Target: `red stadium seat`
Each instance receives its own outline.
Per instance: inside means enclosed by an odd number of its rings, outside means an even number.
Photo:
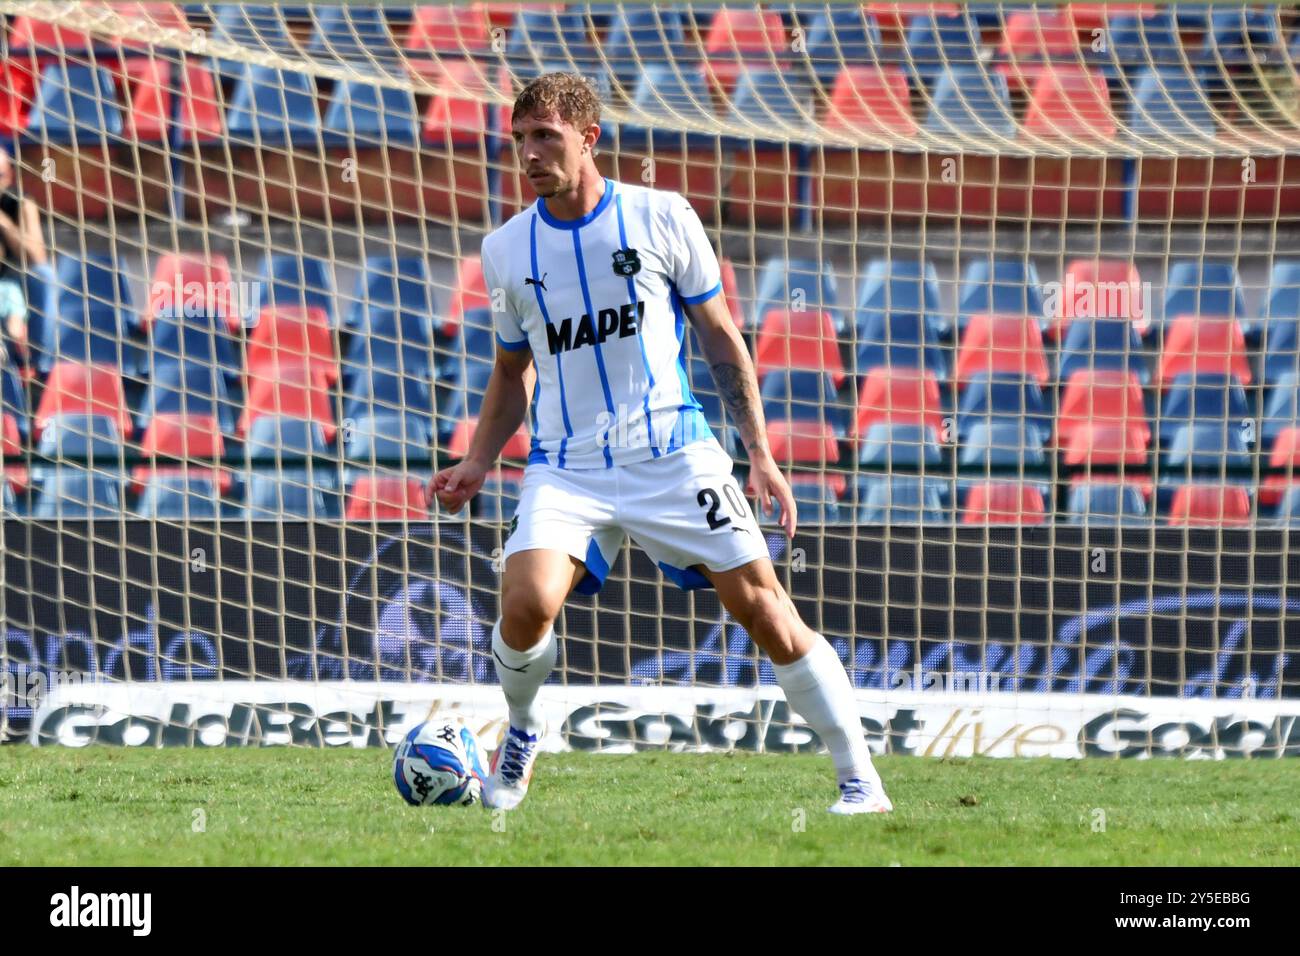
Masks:
[[[824,123],[828,130],[893,134],[912,137],[919,130],[912,111],[907,78],[900,66],[853,65],[844,67],[834,82]]]
[[[835,465],[839,459],[839,449],[833,427],[824,421],[802,420],[774,421],[767,422],[767,435],[773,458],[782,465],[804,464]]]
[[[1161,389],[1170,386],[1178,375],[1189,373],[1234,376],[1243,385],[1249,385],[1252,377],[1243,331],[1236,319],[1180,315],[1172,322],[1166,334],[1160,362],[1157,384]]]
[[[762,318],[756,350],[757,373],[760,379],[771,371],[781,369],[794,369],[824,372],[830,374],[837,389],[843,382],[845,375],[831,313],[825,311],[769,309]]]
[[[326,385],[333,385],[339,379],[339,364],[328,316],[320,307],[279,307],[263,309],[250,337],[247,353],[247,366],[250,377],[279,364],[296,364],[306,361],[314,372],[319,372]],[[263,374],[274,374],[268,370]]]
[[[482,9],[488,17],[491,26],[509,27],[513,26],[520,10],[561,12],[565,5],[561,3],[527,3],[509,2],[482,2],[473,4],[473,6]]]
[[[1290,469],[1291,474],[1271,475],[1262,479],[1258,492],[1261,505],[1276,505],[1290,486],[1300,482],[1300,428],[1291,427],[1281,430],[1275,439],[1269,462],[1270,467]]]
[[[206,261],[197,253],[168,253],[159,257],[152,278],[147,306],[139,321],[140,328],[147,333],[157,315],[168,312],[190,315],[203,314],[224,317],[232,331],[237,331],[241,323],[238,304],[234,299],[234,286],[226,256],[216,252]]]
[[[487,12],[481,4],[465,6],[439,4],[416,7],[403,46],[409,60],[417,59],[423,54],[435,54],[439,58],[446,55],[472,55],[486,51],[490,43],[490,26]]]
[[[1057,445],[1068,449],[1076,429],[1102,420],[1124,425],[1132,424],[1140,429],[1146,442],[1150,441],[1151,433],[1146,418],[1141,385],[1136,373],[1107,369],[1080,369],[1070,376],[1061,400],[1057,423]]]
[[[474,61],[449,59],[439,61],[436,72],[427,78],[435,89],[424,117],[423,136],[425,141],[436,146],[477,147],[482,144],[488,127],[490,90],[484,67]]]
[[[937,378],[933,372],[907,368],[881,368],[870,370],[861,390],[854,433],[860,438],[865,437],[871,426],[877,423],[930,425],[938,435],[943,433],[941,401]]]
[[[6,412],[3,416],[3,429],[0,435],[0,454],[7,456],[18,456],[23,454],[21,439],[17,418],[12,414]],[[21,493],[29,484],[29,470],[24,464],[15,463],[0,463],[0,467],[3,471],[4,479],[8,481],[14,493]]]
[[[1044,68],[1034,81],[1028,108],[1022,128],[1025,133],[1046,138],[1067,137],[1093,144],[1112,141],[1116,136],[1117,124],[1111,107],[1107,83],[1101,71],[1076,64],[1061,63]]]
[[[346,520],[426,520],[429,516],[430,503],[427,492],[427,483],[418,479],[393,476],[363,476],[357,478],[350,491],[346,515]]]
[[[1044,501],[1040,490],[1031,485],[1011,482],[986,482],[970,487],[961,522],[966,525],[981,524],[1036,525],[1042,524],[1046,521]]]
[[[786,51],[785,29],[779,13],[748,9],[731,9],[723,7],[715,13],[705,40],[705,66],[711,82],[720,87],[724,93],[730,94],[746,61],[751,61],[761,66],[769,65],[783,57]]]
[[[32,71],[13,59],[0,62],[0,134],[10,134],[27,129],[30,110],[34,99],[36,83]]]
[[[450,456],[457,458],[463,458],[469,449],[472,438],[478,424],[478,417],[473,417],[459,421],[448,443],[447,450]],[[526,460],[530,452],[531,440],[526,428],[522,424],[520,429],[508,440],[501,454],[504,459]]]
[[[973,315],[962,337],[956,372],[958,382],[971,380],[975,376],[996,373],[1009,373],[1036,379],[1042,387],[1048,384],[1050,375],[1043,347],[1041,330],[1036,319],[1015,316]]]
[[[443,335],[454,336],[460,328],[465,312],[475,309],[491,308],[484,278],[481,259],[478,255],[464,256],[457,265],[457,272],[447,314],[439,326],[438,331]]]
[[[1084,422],[1072,430],[1066,450],[1065,463],[1072,466],[1107,465],[1146,465],[1150,441],[1150,430],[1139,423],[1108,420]]]
[[[1168,521],[1171,526],[1202,527],[1241,526],[1250,524],[1250,502],[1246,487],[1232,485],[1194,484],[1178,488],[1174,496]]]
[[[1055,312],[1056,318],[1051,337],[1063,339],[1072,318],[1126,318],[1131,320],[1140,335],[1149,327],[1148,309],[1139,272],[1130,261],[1113,259],[1079,259],[1069,263],[1063,275]]]
[[[1090,32],[1095,29],[1105,28],[1109,17],[1120,15],[1134,15],[1144,17],[1153,16],[1156,12],[1156,5],[1149,3],[1115,2],[1100,3],[1090,2],[1071,2],[1066,11],[1066,15],[1076,30]]]
[[[224,130],[221,106],[212,72],[207,66],[199,62],[187,62],[183,73],[181,127],[181,142],[210,142],[219,138]]]
[[[927,3],[923,2],[871,2],[866,5],[867,11],[884,30],[903,31],[911,17],[920,15],[939,17],[953,16],[961,12],[961,4],[948,2]]]
[[[169,119],[171,114],[171,79],[172,64],[167,60],[147,58],[132,58],[125,61],[124,77],[126,88],[123,100],[126,105],[124,136],[141,141],[161,141],[167,137]]]
[[[728,257],[722,257],[719,262],[722,288],[726,303],[737,328],[744,330],[744,314],[741,305],[734,265]]]
[[[1031,86],[1044,73],[1044,64],[1053,61],[1066,61],[1077,58],[1079,45],[1077,32],[1067,17],[1058,12],[1020,11],[1007,14],[1002,41],[998,53],[1003,62],[996,69],[1005,76],[1012,89]]]
[[[224,439],[216,419],[209,416],[161,414],[151,420],[141,441],[141,455],[155,458],[185,460],[219,460],[225,452]],[[132,478],[135,489],[140,490],[154,474],[178,473],[194,478],[211,478],[223,495],[229,491],[233,480],[230,473],[220,468],[206,469],[192,467],[184,469],[171,465],[160,466],[155,463],[138,465],[133,471]]]
[[[333,404],[322,374],[307,362],[265,364],[248,376],[246,406],[237,426],[237,433],[241,438],[247,435],[252,422],[263,416],[287,417],[315,422],[321,426],[326,442],[333,442],[336,430],[333,414]]]
[[[124,440],[133,435],[132,417],[126,404],[121,376],[117,369],[107,365],[91,365],[74,362],[57,362],[51,370],[38,408],[34,425],[35,437],[39,438],[49,421],[56,416],[66,414],[97,415],[111,417]]]

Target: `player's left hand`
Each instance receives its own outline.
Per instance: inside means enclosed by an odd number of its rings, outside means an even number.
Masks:
[[[795,533],[796,525],[795,503],[790,485],[773,458],[769,454],[764,458],[751,460],[749,482],[758,502],[760,510],[760,517],[771,514],[773,499],[779,504],[781,510],[780,525],[788,537],[792,539]]]

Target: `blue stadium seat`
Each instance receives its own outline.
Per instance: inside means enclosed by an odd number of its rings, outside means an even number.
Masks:
[[[247,48],[266,49],[276,53],[297,55],[297,50],[292,39],[286,20],[286,8],[274,5],[221,4],[214,7],[212,38]]]
[[[914,467],[922,465],[938,465],[942,459],[942,453],[933,430],[929,426],[913,424],[893,424],[881,422],[870,425],[857,460],[863,465],[893,467],[897,466]]]
[[[54,327],[59,315],[60,284],[53,265],[47,262],[37,265],[29,264],[21,276],[24,294],[28,307],[28,346],[32,355],[28,362],[39,370],[53,365],[45,362],[46,351],[55,338]]]
[[[104,415],[63,414],[54,416],[43,429],[37,451],[42,455],[55,458],[91,459],[97,462],[97,470],[119,468],[123,442],[113,418]]]
[[[405,410],[409,413],[433,415],[434,403],[429,381],[409,371],[404,373],[393,370],[391,366],[376,365],[355,375],[345,394],[344,419],[359,420],[364,417],[387,414]]]
[[[862,323],[857,330],[859,346],[856,358],[856,373],[863,376],[874,368],[883,366],[891,368],[923,368],[933,372],[941,378],[947,378],[949,364],[942,348],[938,345],[933,327],[914,312],[893,311],[889,312],[869,311],[863,313]]]
[[[101,474],[75,469],[68,466],[59,466],[47,472],[43,469],[33,469],[39,476],[33,474],[33,481],[40,489],[32,510],[32,517],[39,519],[59,519],[116,518],[121,516],[121,480]]]
[[[216,317],[207,315],[187,316],[164,312],[155,317],[149,336],[152,348],[149,358],[154,373],[163,366],[193,362],[217,368],[229,379],[236,380],[242,373],[242,363],[239,357],[237,344],[226,332],[223,321]]]
[[[161,362],[155,359],[143,405],[140,426],[142,432],[146,429],[150,420],[157,414],[177,414],[215,418],[222,433],[233,434],[235,425],[236,409],[229,396],[224,375],[218,366],[205,361]]]
[[[431,381],[436,378],[436,357],[433,347],[431,319],[429,313],[397,312],[391,309],[376,308],[371,311],[369,331],[353,335],[342,366],[342,377],[347,386],[373,372],[380,371]]]
[[[51,420],[44,429],[37,450],[40,455],[60,460],[56,465],[36,464],[32,470],[32,485],[40,490],[32,513],[35,518],[63,518],[112,517],[120,514],[123,444],[113,419],[107,416],[91,415],[60,415]]]
[[[1180,315],[1228,317],[1239,321],[1245,334],[1250,335],[1256,324],[1247,320],[1244,295],[1236,267],[1230,263],[1213,262],[1202,259],[1180,259],[1170,263],[1164,298],[1164,324],[1166,328]]]
[[[1146,138],[1183,137],[1213,137],[1216,132],[1215,117],[1202,82],[1179,65],[1163,65],[1142,69],[1135,80],[1135,91],[1130,111],[1129,128],[1135,135]]]
[[[1135,325],[1129,319],[1101,319],[1079,318],[1071,321],[1062,346],[1058,381],[1065,384],[1076,371],[1090,369],[1114,369],[1134,372],[1144,384],[1149,381],[1150,372]]]
[[[1241,421],[1220,421],[1215,422],[1205,421],[1179,425],[1174,432],[1166,458],[1166,468],[1190,467],[1245,467],[1249,465],[1249,449],[1244,440]]]
[[[153,474],[141,493],[136,510],[142,518],[183,519],[214,519],[220,516],[220,495],[211,478],[191,476],[180,473],[161,472]]]
[[[815,77],[822,86],[829,87],[844,66],[877,63],[883,44],[880,29],[873,17],[867,14],[864,7],[857,6],[850,8],[831,7],[821,9],[814,16],[806,31],[806,52]]]
[[[603,54],[622,83],[633,82],[639,74],[639,63],[682,64],[691,61],[693,52],[686,44],[683,18],[680,11],[650,7],[625,8],[620,5],[613,15],[611,26],[602,46]]]
[[[896,475],[865,477],[861,484],[859,493],[861,502],[858,513],[858,522],[864,524],[929,524],[942,523],[945,519],[944,508],[938,482],[915,476]]]
[[[957,418],[957,440],[961,443],[968,441],[975,424],[998,418],[1023,416],[1027,424],[1036,430],[1042,442],[1049,440],[1053,429],[1052,418],[1038,382],[1000,375],[975,377],[967,386],[961,396]]]
[[[950,69],[965,72],[978,69],[983,74],[979,51],[981,43],[979,26],[962,11],[953,15],[941,16],[918,15],[911,22],[908,28],[904,45],[904,66],[920,80],[930,83]]]
[[[504,476],[497,473],[489,473],[481,489],[472,501],[472,508],[475,515],[483,520],[503,522],[508,522],[513,516],[522,492],[522,477]]]
[[[742,125],[753,124],[767,131],[775,124],[805,129],[813,124],[812,90],[797,73],[765,67],[750,66],[741,70],[732,96],[731,121]]]
[[[336,86],[323,126],[326,146],[354,146],[358,148],[389,146],[413,146],[419,138],[419,118],[414,94],[410,90],[382,87],[361,81],[344,81]]]
[[[567,65],[571,72],[575,63],[579,68],[596,64],[597,57],[587,35],[587,27],[582,10],[524,10],[519,11],[514,26],[508,32],[507,61],[512,67],[539,66],[544,63],[558,61]]]
[[[814,371],[798,370],[779,370],[766,374],[761,386],[764,414],[769,422],[775,420],[818,421],[830,424],[838,437],[847,434],[847,408],[837,404],[837,392],[831,375]]]
[[[1181,426],[1198,423],[1238,426],[1244,421],[1252,418],[1244,388],[1228,375],[1178,375],[1166,396],[1159,424],[1159,439],[1162,445],[1171,445]]]
[[[860,339],[865,338],[861,332],[879,317],[896,313],[925,315],[928,329],[941,340],[951,329],[951,324],[943,314],[936,268],[930,263],[912,259],[874,258],[869,262],[858,293],[855,323]]]
[[[1278,8],[1250,9],[1241,6],[1228,9],[1215,9],[1211,12],[1205,36],[1205,53],[1208,58],[1217,58],[1226,64],[1249,64],[1256,61],[1277,63],[1284,52]]]
[[[1021,468],[1045,465],[1044,439],[1038,428],[1023,418],[1008,418],[998,417],[974,420],[960,449],[959,465],[963,467],[996,468]]]
[[[1033,262],[1019,259],[992,259],[980,257],[968,261],[963,271],[958,294],[958,332],[964,332],[971,316],[982,314],[1038,317],[1041,321],[1046,318],[1038,271]]]
[[[323,259],[291,253],[281,254],[268,254],[263,260],[252,293],[250,316],[255,319],[264,308],[273,307],[305,308],[318,307],[324,310],[329,318],[331,327],[336,327],[335,308],[335,285],[329,264]]]
[[[716,122],[706,79],[701,69],[693,66],[686,68],[673,63],[649,63],[644,66],[635,87],[632,106],[637,110],[660,119],[684,118],[698,122]],[[621,134],[628,135],[626,126]]]
[[[432,437],[427,419],[415,414],[400,411],[369,416],[362,416],[344,430],[345,460],[352,464],[366,465],[374,461],[411,459],[413,468],[428,467],[423,460],[428,457]],[[383,467],[396,468],[395,463]]]
[[[1272,267],[1264,314],[1261,324],[1261,341],[1264,357],[1264,384],[1274,384],[1290,373],[1300,373],[1300,260],[1276,260]]]
[[[107,67],[96,67],[57,62],[45,66],[29,118],[28,131],[35,138],[55,143],[85,144],[106,139],[112,142],[123,134],[123,120],[112,75]]]
[[[754,310],[750,318],[750,328],[759,328],[765,314],[771,309],[794,310],[799,302],[808,311],[825,311],[830,313],[837,333],[844,330],[844,316],[838,305],[838,284],[832,268],[829,264],[820,264],[814,260],[791,259],[775,256],[767,259],[757,282]]]
[[[226,114],[227,133],[235,145],[268,145],[282,148],[285,144],[306,146],[318,143],[321,129],[311,77],[305,72],[255,65],[239,65],[234,68],[235,86]]]
[[[434,310],[432,283],[424,256],[398,256],[379,255],[366,258],[364,270],[357,276],[353,301],[349,303],[345,319],[345,328],[352,332],[364,332],[371,327],[367,314],[372,310],[384,312],[383,320],[390,320],[394,309],[423,318],[427,327]]]
[[[1005,76],[978,67],[946,68],[938,76],[925,126],[926,131],[945,135],[987,136],[991,134],[1013,139],[1017,134],[1017,125],[1011,110],[1009,90]]]
[[[37,364],[41,373],[47,373],[56,361],[96,361],[119,366],[124,374],[133,375],[139,369],[140,351],[130,338],[133,311],[129,284],[126,276],[108,255],[89,253],[82,257],[59,256],[56,279],[59,289],[57,318],[43,330],[46,337]]]
[[[1275,519],[1278,524],[1289,527],[1300,526],[1300,484],[1291,484],[1284,494],[1275,514]]]
[[[1146,503],[1138,487],[1130,485],[1122,485],[1117,482],[1095,482],[1075,485],[1071,490],[1067,508],[1070,524],[1124,524],[1139,523],[1147,517]]]
[[[1263,448],[1270,449],[1282,431],[1289,428],[1300,427],[1300,372],[1286,371],[1274,382],[1268,396],[1261,424],[1261,438]]]
[[[304,518],[335,518],[338,512],[336,471],[326,462],[305,463],[304,458],[331,454],[318,424],[296,419],[264,416],[253,420],[245,447],[251,461],[251,472],[247,482],[246,515],[253,519],[289,517]]]
[[[6,362],[0,369],[0,414],[15,417],[20,436],[25,439],[30,434],[31,415],[29,399],[20,374],[12,362]]]
[[[791,486],[796,508],[796,519],[799,524],[835,524],[841,521],[841,509],[833,489],[824,482],[794,481]],[[755,516],[763,525],[775,525],[780,523],[782,512],[780,503],[773,499],[773,510],[771,515],[764,515],[760,508],[755,507]]]
[[[397,52],[396,44],[385,23],[385,12],[382,7],[347,4],[343,6],[318,6],[313,8],[316,22],[308,52],[317,57],[367,60],[372,56],[382,62],[390,61]]]
[[[1130,75],[1149,67],[1183,67],[1184,54],[1174,13],[1169,7],[1156,10],[1152,16],[1125,13],[1112,15],[1108,19],[1109,54],[1104,68],[1109,76],[1116,76],[1117,70]]]

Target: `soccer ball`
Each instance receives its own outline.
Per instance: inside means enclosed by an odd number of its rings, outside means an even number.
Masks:
[[[483,780],[485,776],[477,740],[473,732],[458,721],[438,719],[421,723],[412,729],[397,747],[394,756],[394,782],[401,796],[411,805],[448,805],[471,806],[480,800]]]

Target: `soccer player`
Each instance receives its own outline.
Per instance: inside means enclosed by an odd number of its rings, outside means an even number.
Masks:
[[[488,807],[512,809],[525,797],[544,727],[535,697],[557,660],[554,622],[569,594],[598,592],[625,536],[629,535],[679,588],[715,587],[722,603],[770,659],[789,703],[830,749],[841,794],[830,810],[841,815],[892,810],[865,743],[850,682],[838,656],[824,638],[805,625],[777,578],[762,535],[732,468],[690,390],[685,367],[685,321],[689,317],[720,394],[748,452],[752,487],[765,511],[778,501],[784,532],[794,536],[795,506],[791,490],[769,450],[754,367],[721,295],[719,262],[697,215],[682,195],[604,179],[592,155],[600,134],[600,102],[591,85],[578,75],[552,73],[532,81],[513,105],[512,131],[521,165],[539,199],[484,239],[481,263],[493,309],[497,349],[476,432],[464,460],[434,475],[433,490],[444,507],[455,513],[477,492],[506,443],[529,416],[533,438],[520,499],[505,549],[500,616],[492,632],[492,652],[508,708],[509,726],[493,758],[483,800]]]

